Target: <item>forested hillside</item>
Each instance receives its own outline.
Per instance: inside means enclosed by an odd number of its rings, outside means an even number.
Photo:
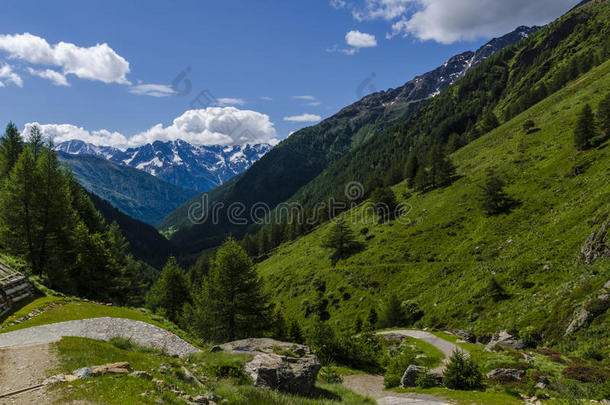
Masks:
[[[57,152],[60,160],[68,164],[81,185],[88,191],[96,194],[129,216],[154,226],[156,223],[197,193],[196,191],[185,189],[174,185],[140,170],[114,163],[103,158],[90,155],[74,155],[62,152]]]

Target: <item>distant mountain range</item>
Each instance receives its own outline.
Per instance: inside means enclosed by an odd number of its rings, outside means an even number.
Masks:
[[[60,143],[55,147],[59,151],[74,155],[91,155],[101,157],[109,161],[141,170],[179,187],[204,192],[220,185],[237,174],[242,173],[273,147],[267,144],[248,145],[242,146],[238,145],[228,146],[214,145],[208,146],[191,144],[181,140],[163,142],[159,141],[137,147],[124,150],[108,146],[98,146],[79,140],[71,140]]]

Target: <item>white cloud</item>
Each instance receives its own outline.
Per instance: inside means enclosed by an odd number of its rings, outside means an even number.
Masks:
[[[321,116],[313,114],[309,114],[305,113],[300,115],[284,117],[285,122],[286,121],[295,122],[317,122],[321,120]]]
[[[350,46],[356,48],[373,47],[377,47],[377,42],[375,36],[371,34],[361,32],[356,30],[352,30],[347,33],[345,37],[346,43]]]
[[[244,99],[238,98],[219,98],[218,101],[219,105],[223,106],[232,105],[243,105],[246,103]]]
[[[309,95],[298,95],[296,96],[292,96],[293,99],[299,100],[303,100],[312,101],[316,100],[316,97]]]
[[[273,100],[271,97],[266,96],[262,96],[259,98],[263,101],[265,101],[269,102]]]
[[[352,14],[358,21],[381,19],[391,22],[391,32],[386,35],[388,39],[398,35],[407,36],[412,35],[422,40],[433,40],[441,43],[448,44],[461,40],[471,40],[501,35],[509,32],[521,25],[543,25],[560,16],[576,4],[578,0],[513,0],[509,1],[485,0],[365,0],[361,7],[352,7]]]
[[[105,43],[89,47],[80,47],[72,43],[60,42],[51,46],[45,39],[28,33],[12,35],[0,35],[0,50],[6,51],[11,58],[20,59],[36,65],[50,65],[60,67],[63,75],[72,74],[82,79],[94,80],[109,83],[130,84],[126,77],[130,70],[129,63]]]
[[[176,92],[171,86],[160,84],[140,84],[129,87],[129,91],[130,93],[138,95],[143,95],[155,97],[166,97],[171,96],[176,94]]]
[[[34,75],[46,79],[50,80],[54,85],[59,86],[71,86],[67,81],[66,76],[56,71],[50,69],[42,70],[36,70],[30,67],[27,71],[32,75]]]
[[[18,74],[14,73],[11,66],[7,64],[0,65],[0,79],[4,80],[0,82],[0,87],[5,87],[4,81],[12,83],[19,87],[23,87],[23,80]]]
[[[345,0],[331,0],[330,3],[331,6],[336,9],[341,9],[345,8],[347,4]]]
[[[309,106],[315,106],[313,107],[321,105],[321,102],[315,101],[316,102],[310,102],[305,104]]]
[[[122,148],[137,146],[156,141],[169,141],[181,139],[192,144],[205,145],[219,144],[223,145],[269,143],[274,145],[278,142],[274,126],[267,115],[247,110],[240,110],[234,107],[212,107],[204,110],[190,110],[174,120],[171,125],[165,126],[158,124],[147,130],[137,134],[129,138],[118,132],[114,132],[104,129],[92,131],[70,124],[38,124],[42,130],[44,135],[51,138],[56,143],[76,139],[98,145],[111,146]],[[38,123],[28,123],[23,131],[28,131],[31,126]]]

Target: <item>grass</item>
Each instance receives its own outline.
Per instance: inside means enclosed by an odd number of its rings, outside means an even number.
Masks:
[[[63,304],[71,301],[70,299],[61,297],[53,296],[47,296],[34,299],[17,310],[0,323],[0,325],[7,325],[18,320],[19,319],[26,316],[35,310],[39,310],[54,304]]]
[[[223,353],[204,353],[192,356],[185,360],[166,357],[162,353],[139,347],[122,340],[107,343],[84,338],[64,338],[53,346],[61,362],[56,372],[69,372],[82,367],[122,361],[128,361],[133,370],[144,371],[188,394],[194,396],[212,391],[223,398],[227,398],[231,404],[254,404],[330,405],[338,403],[358,405],[375,404],[341,386],[319,384],[315,398],[305,398],[283,394],[273,391],[254,388],[244,381],[234,376],[219,375],[217,371],[231,367],[242,368],[248,356]],[[154,382],[130,376],[115,376],[107,375],[59,385],[55,388],[60,403],[69,401],[88,400],[108,404],[154,404],[160,399],[170,404],[184,404],[182,400],[170,392],[159,390]],[[201,388],[191,382],[185,380],[181,366],[187,366],[205,385]]]
[[[578,261],[578,252],[590,234],[607,218],[610,211],[610,149],[608,140],[600,147],[584,152],[574,151],[572,133],[578,113],[587,102],[596,110],[600,100],[606,96],[610,82],[610,62],[606,62],[582,78],[489,133],[454,153],[451,157],[458,167],[459,179],[449,187],[422,194],[408,189],[404,182],[393,188],[400,201],[409,207],[408,215],[400,220],[380,224],[360,205],[343,214],[356,235],[368,227],[364,250],[332,265],[329,251],[321,247],[319,242],[329,230],[329,224],[322,225],[309,234],[282,245],[266,260],[257,265],[277,306],[285,309],[285,316],[308,324],[304,309],[314,306],[319,298],[311,280],[322,279],[326,287],[323,298],[329,302],[330,322],[341,330],[352,330],[357,318],[366,319],[370,308],[382,311],[385,297],[395,294],[401,299],[415,301],[425,314],[415,327],[468,329],[480,335],[507,329],[521,330],[534,325],[550,343],[559,343],[576,308],[590,296],[597,293],[610,276],[610,260],[602,259],[590,266]],[[478,196],[485,170],[492,167],[508,182],[507,193],[521,203],[511,213],[487,218],[479,207]],[[495,301],[485,290],[493,276],[506,291],[507,297]],[[533,119],[540,131],[528,134],[523,131],[523,122]],[[610,333],[600,326],[595,337],[610,345]],[[585,165],[583,174],[573,175],[572,168]]]
[[[426,389],[418,388],[413,388],[411,389],[394,389],[398,392],[410,392],[431,395],[445,398],[459,405],[510,405],[523,404],[522,400],[504,392],[486,391],[460,391],[443,388],[430,388]]]

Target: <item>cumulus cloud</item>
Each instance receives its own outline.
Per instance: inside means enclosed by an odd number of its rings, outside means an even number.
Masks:
[[[137,84],[139,85],[130,86],[129,91],[130,93],[138,95],[142,95],[154,97],[166,97],[174,95],[177,93],[171,86],[160,84]]]
[[[377,47],[377,42],[374,35],[366,33],[361,32],[356,30],[352,30],[347,33],[345,37],[346,43],[350,46],[355,48],[372,47]]]
[[[80,47],[72,43],[60,42],[51,46],[45,39],[28,33],[12,35],[0,35],[0,49],[8,53],[10,58],[19,59],[37,65],[50,65],[60,67],[63,75],[71,74],[83,79],[93,80],[108,83],[130,84],[126,77],[130,70],[129,63],[105,43],[89,47]]]
[[[234,105],[243,105],[245,104],[245,100],[240,98],[219,98],[218,101],[219,105],[223,106]]]
[[[351,7],[353,17],[359,21],[381,19],[391,23],[391,31],[386,35],[388,39],[398,35],[415,37],[422,40],[433,40],[441,43],[448,44],[461,40],[470,40],[501,35],[511,31],[521,25],[543,25],[560,16],[576,4],[579,0],[513,0],[509,1],[483,0],[364,0],[364,3]]]
[[[271,97],[266,96],[262,96],[259,98],[263,101],[265,101],[269,102],[273,100]]]
[[[5,82],[14,84],[19,87],[23,87],[23,81],[21,77],[17,73],[13,72],[12,68],[9,64],[4,64],[0,66],[0,87],[4,87],[6,86]]]
[[[28,68],[28,72],[32,75],[34,75],[51,81],[54,85],[59,86],[70,86],[66,79],[65,75],[58,72],[50,69],[42,70],[36,70],[32,68]]]
[[[138,146],[156,141],[171,141],[180,139],[193,144],[202,145],[224,145],[269,143],[273,145],[277,143],[275,127],[267,115],[247,110],[240,110],[234,107],[211,107],[203,110],[190,110],[174,120],[171,125],[165,126],[158,124],[129,138],[118,132],[114,132],[104,129],[91,131],[84,128],[69,124],[44,124],[32,123],[26,124],[24,131],[28,131],[35,124],[39,125],[45,136],[50,138],[56,143],[76,139],[102,146],[111,146],[119,148],[124,148]]]
[[[347,5],[346,1],[344,0],[331,0],[330,3],[331,6],[336,9],[342,9],[346,7]]]
[[[285,122],[286,121],[295,122],[317,122],[321,120],[321,116],[313,114],[309,114],[305,113],[300,115],[284,117]]]

